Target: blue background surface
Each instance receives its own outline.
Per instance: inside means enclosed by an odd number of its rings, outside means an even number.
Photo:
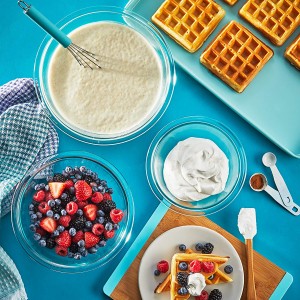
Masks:
[[[234,235],[242,240],[237,227],[237,215],[241,207],[255,207],[257,212],[258,233],[254,241],[254,248],[263,255],[294,276],[294,282],[283,299],[299,299],[300,265],[299,255],[300,251],[300,244],[299,239],[300,233],[299,218],[293,216],[273,201],[264,193],[255,193],[248,186],[249,177],[255,172],[262,172],[267,175],[270,185],[275,187],[269,170],[262,165],[261,160],[262,154],[270,150],[278,156],[278,166],[284,177],[295,201],[300,204],[299,180],[300,176],[300,160],[292,157],[280,150],[204,88],[177,67],[177,82],[171,104],[162,118],[148,133],[133,141],[120,145],[108,147],[102,147],[83,144],[59,132],[60,140],[59,151],[78,150],[85,150],[103,157],[115,165],[121,172],[127,180],[132,190],[135,202],[136,214],[132,237],[130,241],[112,263],[101,268],[87,273],[72,275],[57,273],[47,269],[31,260],[19,245],[13,233],[9,214],[2,219],[0,224],[0,243],[15,262],[22,276],[29,298],[33,300],[50,299],[107,299],[102,290],[103,286],[139,232],[158,204],[147,183],[144,164],[147,150],[151,141],[160,128],[172,120],[185,116],[194,115],[202,115],[217,119],[233,130],[244,146],[248,161],[248,172],[245,185],[237,199],[227,208],[211,217],[211,219]],[[45,33],[37,27],[24,15],[17,5],[17,1],[1,1],[0,20],[0,85],[17,77],[32,77],[34,60],[39,45]],[[123,6],[126,1],[56,0],[31,0],[33,4],[55,22],[74,10],[93,5],[107,4]]]

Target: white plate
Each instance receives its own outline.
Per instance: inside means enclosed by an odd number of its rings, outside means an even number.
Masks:
[[[234,271],[230,275],[233,280],[233,283],[228,283],[208,286],[205,288],[208,292],[215,288],[220,289],[223,295],[223,299],[238,300],[241,298],[244,282],[244,275],[242,263],[236,251],[229,241],[216,232],[207,228],[199,226],[180,226],[172,229],[164,233],[154,240],[145,252],[140,264],[139,273],[139,287],[141,295],[144,300],[149,300],[153,299],[158,300],[170,300],[170,295],[168,292],[160,294],[155,294],[154,291],[155,287],[165,278],[166,274],[162,274],[156,277],[153,273],[156,268],[157,261],[166,260],[170,263],[172,256],[179,251],[177,246],[182,243],[186,245],[189,248],[194,249],[197,242],[211,242],[214,246],[213,254],[230,257],[228,264],[232,265]]]

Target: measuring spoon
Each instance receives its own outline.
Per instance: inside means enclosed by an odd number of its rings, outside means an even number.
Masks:
[[[259,192],[264,191],[268,193],[275,201],[295,216],[300,215],[300,206],[299,206],[295,203],[292,201],[291,205],[287,206],[284,204],[282,199],[280,196],[279,192],[270,186],[269,187],[267,179],[265,175],[261,173],[256,173],[251,176],[251,177],[249,181],[250,186],[254,191]],[[257,175],[261,177],[263,182],[263,186],[260,188],[256,188],[253,186],[252,185],[252,180],[251,179]]]
[[[271,153],[272,152],[268,152],[263,155],[262,160],[263,164],[267,167],[270,167],[274,180],[274,181],[279,192],[281,198],[283,202],[286,206],[290,206],[293,205],[293,200],[291,195],[285,182],[276,165],[277,158],[276,158],[275,154]]]

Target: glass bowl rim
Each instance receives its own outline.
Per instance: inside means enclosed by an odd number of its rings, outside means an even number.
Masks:
[[[67,151],[46,157],[31,166],[18,184],[13,194],[11,206],[11,221],[14,234],[19,243],[31,259],[52,270],[62,273],[81,273],[91,271],[100,267],[106,264],[114,258],[123,248],[130,239],[132,232],[135,212],[134,207],[134,203],[132,193],[125,179],[118,169],[112,164],[106,160],[94,154],[84,151]],[[71,266],[58,264],[54,262],[51,264],[36,252],[33,252],[28,245],[26,236],[22,233],[23,229],[21,228],[18,220],[20,215],[15,213],[21,205],[24,197],[20,198],[26,185],[28,179],[32,179],[32,172],[36,174],[48,166],[52,165],[57,162],[69,158],[75,158],[88,160],[99,165],[110,173],[116,182],[117,181],[126,199],[126,207],[128,216],[123,235],[117,245],[115,245],[112,251],[112,255],[108,254],[104,257],[105,261],[101,263],[102,258],[90,264],[84,265],[77,265]]]
[[[87,131],[81,132],[76,129],[73,129],[71,125],[63,121],[63,118],[55,115],[47,105],[48,100],[44,100],[45,89],[40,87],[39,82],[43,83],[44,77],[41,78],[40,73],[40,67],[44,65],[43,58],[47,51],[50,44],[53,40],[52,36],[46,35],[39,46],[35,59],[33,71],[33,75],[35,90],[39,101],[46,115],[57,128],[69,136],[82,142],[95,145],[112,145],[124,143],[132,140],[142,135],[152,128],[160,119],[164,114],[168,107],[172,98],[173,93],[176,81],[175,63],[170,49],[159,30],[150,22],[141,16],[129,10],[116,6],[100,5],[96,5],[83,8],[75,11],[67,15],[56,24],[59,28],[63,28],[75,20],[86,15],[96,13],[113,13],[128,17],[135,20],[145,28],[156,40],[160,47],[160,51],[164,54],[164,59],[160,60],[166,67],[167,79],[162,79],[165,86],[165,98],[157,109],[148,120],[133,130],[128,132],[123,135],[114,136],[108,135],[93,137],[92,135],[88,135]]]
[[[167,207],[180,214],[192,216],[206,216],[217,212],[223,209],[233,202],[234,200],[239,194],[244,184],[247,173],[247,163],[245,151],[240,141],[231,129],[230,129],[222,123],[214,119],[204,116],[185,116],[172,121],[163,127],[154,137],[148,149],[145,163],[146,175],[148,183],[153,193],[159,201]],[[153,157],[159,143],[170,134],[173,130],[183,126],[193,124],[191,123],[205,124],[213,127],[226,136],[226,137],[231,143],[236,151],[239,163],[238,169],[239,171],[239,175],[231,191],[222,201],[211,207],[205,208],[204,209],[183,207],[175,203],[163,192],[152,171],[153,166]]]

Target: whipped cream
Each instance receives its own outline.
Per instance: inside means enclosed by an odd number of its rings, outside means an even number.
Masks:
[[[205,281],[205,277],[200,273],[193,273],[195,274],[190,274],[188,277],[188,281],[187,288],[190,295],[195,296],[200,296],[202,291],[205,287],[206,285]]]
[[[239,213],[238,218],[238,227],[240,232],[244,237],[246,239],[251,239],[255,236],[257,232],[256,217],[256,212],[254,208],[242,208]]]
[[[227,157],[221,149],[212,141],[208,139],[191,137],[178,143],[169,153],[164,163],[163,175],[167,188],[173,195],[175,197],[183,201],[197,201],[219,193],[223,191],[229,174],[229,165]]]

